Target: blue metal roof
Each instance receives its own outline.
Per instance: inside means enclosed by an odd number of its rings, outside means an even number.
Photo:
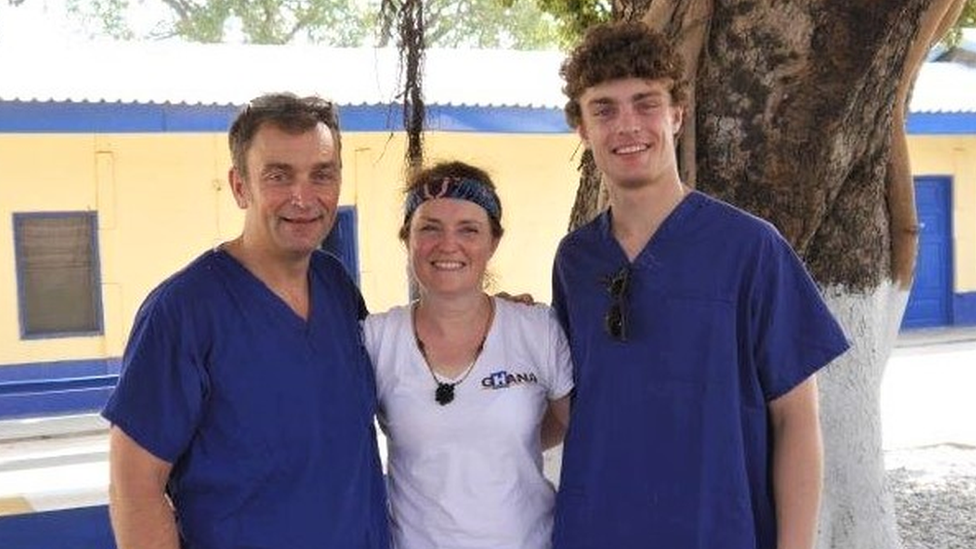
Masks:
[[[0,133],[144,133],[167,132],[226,132],[237,110],[235,106],[170,104],[41,102],[0,101]],[[428,107],[427,129],[441,131],[496,133],[566,133],[571,131],[566,123],[561,109],[505,106],[491,107],[435,105]],[[401,111],[397,105],[340,106],[340,118],[344,132],[374,132],[403,131]]]
[[[168,132],[225,132],[237,110],[237,106],[168,104],[41,102],[0,101],[0,133],[145,133]],[[546,134],[572,132],[566,123],[561,109],[524,107],[430,106],[427,129],[437,131]],[[910,113],[907,124],[909,135],[976,135],[976,112],[960,113],[941,112],[937,113]],[[344,131],[380,132],[399,131],[403,129],[398,106],[341,106],[340,115]]]

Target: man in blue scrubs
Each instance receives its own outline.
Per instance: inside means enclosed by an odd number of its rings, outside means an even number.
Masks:
[[[321,99],[274,93],[252,100],[235,119],[228,135],[233,163],[228,176],[235,200],[246,213],[242,235],[205,253],[153,290],[138,312],[124,355],[120,382],[102,414],[110,421],[110,511],[119,549],[175,548],[385,549],[389,547],[384,486],[373,426],[375,400],[373,372],[363,345],[358,321],[366,314],[362,297],[337,260],[317,250],[335,220],[341,181],[340,132],[334,105]]]
[[[814,543],[821,486],[822,456],[814,373],[845,351],[849,344],[798,258],[772,225],[683,185],[678,173],[674,141],[683,123],[687,88],[680,56],[664,38],[640,23],[614,23],[593,28],[563,64],[568,119],[594,157],[609,192],[609,210],[563,239],[556,255],[553,276],[553,302],[569,337],[575,368],[575,390],[556,509],[554,549],[811,549]]]

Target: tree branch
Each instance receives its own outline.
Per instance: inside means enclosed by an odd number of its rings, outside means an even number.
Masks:
[[[685,72],[689,83],[687,105],[684,114],[681,134],[679,138],[679,163],[683,181],[692,188],[696,187],[697,180],[696,157],[696,85],[699,62],[710,27],[713,10],[713,0],[695,0],[689,1],[670,0],[653,2],[644,18],[645,23],[657,30],[664,33],[676,44],[685,64]]]
[[[919,31],[912,43],[907,56],[905,68],[898,86],[892,126],[892,149],[886,172],[887,203],[890,220],[891,242],[891,271],[893,281],[903,289],[908,289],[913,279],[917,254],[917,241],[920,230],[915,203],[914,186],[909,157],[906,130],[906,121],[909,98],[920,69],[928,52],[952,26],[962,11],[965,0],[933,0],[922,15]]]
[[[190,12],[193,8],[193,6],[189,5],[185,2],[180,0],[161,0],[161,2],[175,12],[180,20],[185,22],[189,20],[191,16]]]

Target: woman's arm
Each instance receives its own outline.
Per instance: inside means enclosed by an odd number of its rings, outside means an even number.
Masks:
[[[547,450],[562,443],[564,437],[569,424],[570,404],[570,396],[567,395],[561,398],[549,401],[542,423],[541,432],[543,450]]]

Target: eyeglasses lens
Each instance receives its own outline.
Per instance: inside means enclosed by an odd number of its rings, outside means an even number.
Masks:
[[[610,295],[612,302],[605,316],[605,328],[607,332],[613,339],[623,342],[627,340],[627,317],[625,308],[630,274],[629,266],[625,266],[611,277],[607,283],[607,289]]]

